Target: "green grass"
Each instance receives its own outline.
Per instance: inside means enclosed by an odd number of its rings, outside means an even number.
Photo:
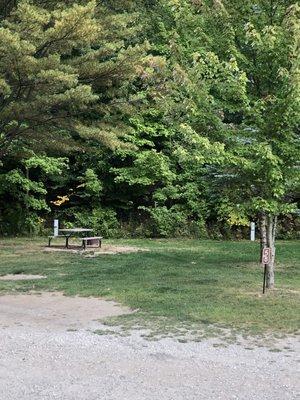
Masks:
[[[155,327],[162,333],[176,328],[196,332],[200,326],[229,328],[257,334],[265,332],[278,334],[295,333],[299,327],[300,280],[299,267],[300,252],[299,243],[290,241],[277,243],[276,290],[268,292],[265,296],[261,296],[262,282],[262,269],[257,261],[259,256],[259,244],[246,241],[237,242],[182,240],[119,240],[110,243],[132,245],[150,249],[151,251],[118,255],[107,255],[94,258],[85,258],[78,254],[44,253],[41,246],[46,239],[5,239],[0,241],[0,275],[25,273],[46,275],[48,279],[27,281],[0,281],[0,293],[10,292],[43,291],[61,291],[68,295],[97,296],[113,299],[138,310],[138,312],[117,320],[118,324],[122,320],[124,324]]]

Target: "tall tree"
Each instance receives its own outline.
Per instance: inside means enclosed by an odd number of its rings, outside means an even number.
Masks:
[[[130,82],[143,74],[145,51],[147,46],[133,40],[139,26],[135,26],[136,17],[134,13],[119,13],[110,10],[94,1],[82,1],[78,4],[72,0],[64,3],[57,1],[22,1],[6,4],[1,13],[5,15],[0,24],[0,151],[3,209],[7,209],[5,200],[7,196],[9,173],[15,171],[26,180],[26,160],[35,157],[53,156],[58,157],[87,151],[87,147],[97,145],[112,148],[120,145],[120,138],[126,129],[122,116],[139,97],[136,93],[129,99],[128,90]],[[37,180],[41,178],[37,169],[33,175]],[[17,196],[12,204],[22,201]]]
[[[228,166],[216,175],[222,178],[224,186],[221,192],[242,214],[255,215],[259,218],[261,231],[262,247],[271,247],[271,258],[267,268],[267,287],[274,288],[275,237],[277,217],[294,209],[296,193],[299,188],[299,164],[300,88],[300,5],[291,1],[276,1],[268,0],[239,2],[234,0],[213,1],[212,7],[206,10],[207,32],[211,37],[212,49],[225,60],[233,58],[239,67],[247,75],[247,105],[242,112],[234,113],[225,112],[223,120],[233,128],[225,141],[228,154]],[[229,31],[231,35],[225,35]]]
[[[109,15],[103,7],[97,6],[95,2],[88,2],[84,5],[73,4],[68,6],[46,9],[22,0],[16,8],[12,10],[8,18],[2,21],[0,32],[1,59],[0,64],[0,116],[1,124],[0,153],[1,157],[8,153],[13,144],[32,139],[37,141],[59,139],[68,133],[76,133],[86,138],[91,137],[106,143],[113,142],[116,133],[109,124],[107,116],[111,114],[110,99],[114,98],[114,110],[118,109],[117,98],[121,96],[121,105],[125,88],[132,75],[137,74],[136,67],[144,50],[139,46],[132,46],[124,44],[124,37],[132,35],[136,29],[132,25],[132,17],[125,15]],[[117,26],[123,24],[123,31],[119,32]]]
[[[115,181],[123,183],[127,182],[131,188],[135,184],[135,193],[143,194],[143,209],[147,209],[151,216],[155,218],[156,226],[162,224],[163,218],[167,218],[169,229],[161,229],[165,236],[174,234],[170,222],[173,218],[176,226],[180,220],[181,225],[189,221],[193,224],[203,224],[207,216],[205,185],[205,164],[211,164],[216,157],[209,157],[214,153],[205,147],[219,149],[219,141],[223,141],[227,134],[228,126],[221,120],[225,112],[237,112],[246,104],[245,87],[246,81],[245,74],[239,69],[235,60],[229,59],[224,60],[214,53],[210,42],[211,38],[206,35],[206,16],[188,1],[162,1],[145,2],[149,20],[145,23],[147,35],[151,43],[151,51],[165,60],[165,66],[158,68],[163,77],[157,90],[149,100],[149,108],[132,120],[135,138],[141,145],[139,154],[130,154],[125,160],[123,168],[114,169],[118,174]],[[147,158],[149,166],[160,157],[172,172],[173,179],[164,180],[166,169],[162,169],[157,165],[156,174],[152,173],[150,168],[137,167]],[[189,164],[180,154],[179,148],[187,148],[195,158]],[[196,140],[197,146],[189,146]],[[194,165],[197,158],[199,161],[198,166]]]

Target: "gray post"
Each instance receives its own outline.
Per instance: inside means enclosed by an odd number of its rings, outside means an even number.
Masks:
[[[250,239],[251,241],[255,241],[255,223],[253,222],[251,222],[250,227]]]
[[[59,232],[59,221],[58,219],[54,219],[54,236],[58,236]]]

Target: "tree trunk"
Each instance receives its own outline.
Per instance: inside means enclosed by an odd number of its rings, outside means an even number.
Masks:
[[[261,252],[260,255],[260,262],[262,262],[261,256],[262,258],[262,252],[263,248],[268,247],[267,244],[267,218],[265,213],[261,213],[260,216],[259,220],[260,228],[260,248]]]
[[[270,261],[267,265],[266,270],[266,287],[270,289],[274,288],[275,281],[274,277],[275,259],[275,238],[276,232],[277,216],[275,215],[269,214],[266,219],[267,246],[271,249]]]
[[[275,239],[276,233],[277,217],[276,215],[261,213],[259,218],[260,228],[260,237],[261,257],[262,255],[262,250],[266,247],[271,249],[270,262],[266,266],[266,287],[270,289],[274,288],[275,281],[274,277],[275,259]]]

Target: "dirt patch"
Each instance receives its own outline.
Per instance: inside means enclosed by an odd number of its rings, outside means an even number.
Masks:
[[[37,326],[47,328],[47,330],[54,330],[58,328],[66,329],[93,328],[97,320],[107,317],[131,313],[132,312],[129,308],[121,306],[114,302],[96,298],[67,297],[60,293],[43,293],[41,294],[30,294],[8,295],[0,296],[0,326],[8,326],[19,325],[32,327]]]
[[[63,246],[59,246],[45,247],[43,251],[50,252],[54,252],[77,253],[84,254],[88,257],[95,257],[101,255],[117,254],[126,253],[142,252],[149,251],[149,249],[142,248],[130,246],[103,245],[101,248],[88,248],[84,251],[81,246],[76,246],[72,245],[67,249]]]
[[[119,246],[109,245],[105,245],[101,248],[98,248],[98,249],[94,251],[94,255],[100,255],[106,252],[107,254],[108,252],[111,254],[125,253],[144,252],[149,251],[148,249],[130,246]]]
[[[0,280],[9,281],[16,281],[31,280],[46,279],[47,277],[48,276],[39,275],[21,274],[6,274],[8,275],[0,276]]]

